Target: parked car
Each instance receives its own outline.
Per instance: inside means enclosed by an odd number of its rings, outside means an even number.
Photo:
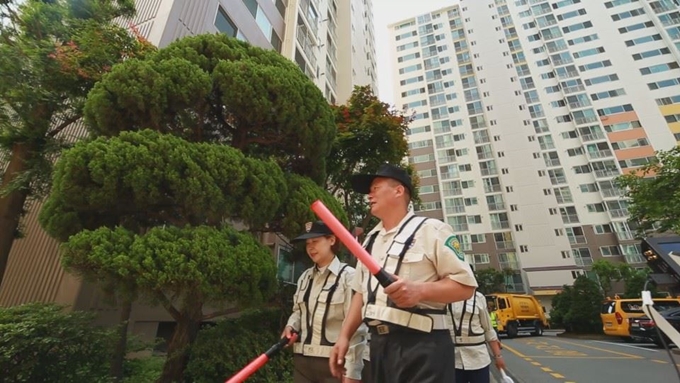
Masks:
[[[634,340],[632,334],[629,333],[630,325],[634,319],[641,317],[645,315],[642,309],[642,299],[621,299],[617,297],[614,299],[608,299],[602,303],[601,314],[601,318],[603,325],[603,331],[605,335],[619,337],[626,341],[630,341]],[[672,308],[680,308],[680,299],[676,298],[654,298],[654,306],[657,311],[661,311]]]
[[[660,347],[664,347],[655,324],[653,320],[645,315],[641,317],[631,319],[630,324],[630,336],[648,339]],[[658,313],[664,318],[676,329],[680,331],[680,308],[670,308]],[[663,338],[667,345],[671,343],[670,339],[663,333]]]

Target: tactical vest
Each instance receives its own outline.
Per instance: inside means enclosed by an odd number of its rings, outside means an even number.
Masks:
[[[329,357],[334,343],[330,342],[326,337],[326,326],[328,313],[333,296],[340,282],[343,272],[349,265],[341,263],[342,266],[336,277],[330,270],[325,279],[318,296],[315,302],[310,302],[310,297],[312,288],[314,273],[314,269],[309,269],[307,278],[300,278],[307,283],[301,287],[301,293],[304,289],[304,296],[302,301],[298,303],[300,309],[302,326],[305,330],[305,338],[300,340],[294,344],[294,352],[308,356]],[[316,326],[320,326],[320,331],[314,331]]]
[[[467,306],[468,300],[463,301],[463,310],[457,323],[453,310],[453,304],[449,304],[448,307],[453,323],[455,345],[458,347],[475,346],[482,345],[486,343],[485,333],[475,333],[473,330],[473,319],[476,311],[478,311],[477,302],[477,295],[476,292],[473,296],[472,305],[472,312],[467,312]],[[467,321],[468,324],[467,331],[463,332],[463,324]]]
[[[367,289],[366,306],[364,314],[364,321],[370,326],[375,326],[385,322],[425,332],[430,332],[434,329],[446,329],[445,317],[446,307],[440,310],[417,308],[399,308],[386,296],[373,276],[367,278]],[[387,251],[383,267],[388,272],[398,276],[405,255],[411,246],[416,233],[428,218],[413,215],[401,227],[395,236]],[[375,231],[367,240],[365,249],[370,253],[379,232]],[[387,304],[376,304],[377,297]],[[389,261],[397,259],[396,264]]]

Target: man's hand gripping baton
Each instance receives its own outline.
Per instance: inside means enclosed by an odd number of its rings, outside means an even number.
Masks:
[[[394,278],[383,269],[371,256],[351,234],[337,219],[319,199],[311,204],[311,208],[322,221],[332,230],[335,235],[356,257],[369,271],[379,282],[384,288],[395,282]]]
[[[225,382],[228,383],[242,383],[249,377],[268,362],[271,358],[280,352],[287,344],[295,342],[298,336],[298,332],[294,332],[291,338],[283,337],[267,351],[259,356],[247,365],[230,379]]]

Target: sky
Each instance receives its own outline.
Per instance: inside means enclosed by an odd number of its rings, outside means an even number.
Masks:
[[[379,98],[384,102],[394,105],[392,72],[390,68],[393,64],[391,62],[390,44],[386,42],[388,38],[387,26],[392,23],[418,15],[431,12],[438,9],[458,3],[458,0],[373,0],[373,8],[376,43],[377,64],[378,86]]]

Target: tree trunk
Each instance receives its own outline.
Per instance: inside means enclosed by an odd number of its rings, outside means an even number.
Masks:
[[[129,322],[132,309],[132,299],[125,298],[122,303],[120,315],[117,341],[112,358],[110,369],[110,376],[116,381],[121,381],[123,378],[124,366],[124,362],[127,349],[127,345]]]
[[[167,353],[167,358],[164,364],[161,375],[157,383],[178,383],[183,382],[183,376],[184,370],[188,361],[188,352],[190,347],[196,339],[199,330],[202,317],[201,306],[197,304],[197,307],[192,307],[187,309],[183,309],[170,342]]]
[[[2,286],[2,282],[6,269],[10,252],[15,238],[28,194],[28,190],[22,188],[0,197],[0,286]],[[5,172],[0,186],[0,190],[3,190],[19,176],[28,169],[27,161],[29,161],[31,156],[31,149],[27,143],[15,143],[12,149],[10,160]]]

